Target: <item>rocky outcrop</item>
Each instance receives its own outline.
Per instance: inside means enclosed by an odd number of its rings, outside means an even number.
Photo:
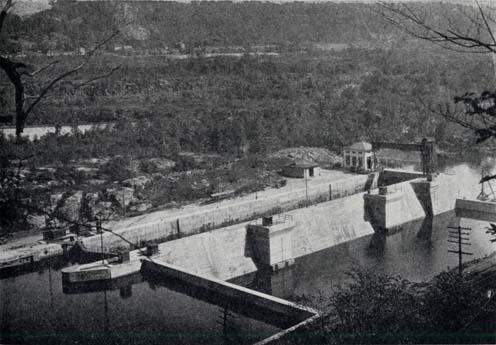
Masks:
[[[151,178],[144,176],[139,176],[137,177],[125,180],[121,183],[126,187],[128,187],[134,189],[140,190],[144,189],[147,184],[151,182]]]
[[[80,211],[82,203],[83,193],[82,191],[78,191],[73,194],[69,196],[63,196],[59,201],[57,206],[58,212],[62,217],[60,218],[70,221],[75,222],[79,220],[80,216]]]
[[[139,203],[141,204],[131,205],[129,208],[130,211],[137,212],[141,213],[149,210],[154,206],[150,203]]]
[[[338,163],[342,163],[342,158],[340,155],[333,153],[328,150],[324,148],[312,147],[298,147],[294,148],[289,148],[278,151],[269,155],[273,158],[276,158],[292,160],[301,160],[309,162],[315,163],[323,167],[332,166]]]

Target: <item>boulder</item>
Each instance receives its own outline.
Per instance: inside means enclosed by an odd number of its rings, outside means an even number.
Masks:
[[[77,192],[68,197],[62,201],[62,204],[59,210],[62,216],[66,219],[70,221],[77,221],[79,218],[79,213],[81,206],[82,202],[83,192],[78,190]]]
[[[61,193],[56,193],[58,194],[54,194],[50,195],[50,205],[51,205],[49,210],[52,211],[53,211],[62,198],[63,194]]]
[[[158,169],[162,170],[166,170],[174,168],[176,163],[174,161],[164,158],[153,158],[149,160],[149,161],[153,163],[157,166]]]
[[[273,158],[287,159],[289,163],[289,161],[300,160],[306,161],[318,164],[320,166],[331,166],[342,161],[341,155],[335,154],[324,148],[314,147],[298,147],[294,148],[286,148],[271,154],[270,156]]]
[[[139,203],[141,204],[132,205],[130,208],[131,211],[138,212],[145,212],[151,208],[152,208],[152,204],[148,203]]]
[[[33,227],[35,229],[41,229],[45,228],[46,224],[46,216],[42,215],[28,215],[27,217],[27,221],[29,225]]]

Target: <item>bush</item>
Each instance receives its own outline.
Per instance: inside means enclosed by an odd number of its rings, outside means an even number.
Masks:
[[[88,178],[87,173],[69,166],[64,165],[57,168],[54,173],[54,180],[59,181],[66,181],[70,184],[80,185]]]
[[[325,338],[327,343],[435,343],[483,342],[494,341],[496,298],[488,299],[485,288],[473,283],[473,278],[459,275],[455,272],[443,272],[428,283],[417,284],[401,278],[378,275],[362,269],[355,269],[350,274],[352,281],[349,285],[339,287],[329,303],[331,307],[328,317],[329,322],[324,331],[316,330],[316,333]]]
[[[194,158],[189,156],[183,155],[179,155],[177,158],[175,168],[174,166],[174,171],[180,172],[183,171],[188,171],[197,168],[197,165]]]
[[[139,165],[139,170],[144,173],[149,174],[151,174],[159,172],[159,169],[156,163],[152,161],[148,160],[143,160],[145,161],[141,161]]]

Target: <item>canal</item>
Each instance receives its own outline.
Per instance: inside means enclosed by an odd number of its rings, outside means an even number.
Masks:
[[[249,344],[278,332],[277,328],[232,312],[223,308],[148,281],[143,281],[139,275],[120,289],[101,291],[73,291],[69,293],[63,293],[60,269],[45,265],[36,271],[12,277],[3,277],[0,281],[0,343],[5,344],[158,344],[215,344],[230,343]]]
[[[276,333],[278,328],[233,312],[221,306],[212,304],[204,298],[187,294],[182,290],[144,279],[139,274],[104,290],[100,286],[63,292],[60,271],[66,263],[57,259],[33,268],[26,272],[11,272],[0,277],[0,343],[25,344],[139,344],[147,345],[167,343],[190,345],[230,343],[249,344]],[[451,211],[427,220],[407,224],[395,234],[388,236],[370,235],[296,260],[294,267],[272,274],[260,273],[238,278],[234,282],[280,297],[296,301],[312,300],[317,296],[325,301],[337,286],[348,281],[347,271],[358,266],[383,274],[398,275],[414,281],[425,281],[444,270],[457,266],[457,255],[447,252],[456,245],[448,242],[448,226],[458,225],[459,221]],[[492,253],[495,249],[484,230],[489,223],[462,219],[461,226],[473,228],[470,236],[472,259],[483,257]]]

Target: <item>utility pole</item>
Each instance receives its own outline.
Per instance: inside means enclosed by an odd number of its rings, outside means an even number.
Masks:
[[[449,231],[448,236],[448,242],[457,244],[457,250],[448,250],[448,252],[458,254],[458,266],[459,274],[462,275],[462,263],[463,255],[472,255],[474,253],[464,252],[462,246],[470,246],[469,239],[467,236],[469,236],[472,229],[468,228],[462,227],[459,225],[455,227],[451,226],[448,226]]]
[[[124,217],[126,217],[126,209],[125,198],[125,194],[123,190],[122,195],[122,205]]]
[[[105,264],[105,258],[103,242],[103,231],[101,227],[101,219],[100,219],[97,217],[95,217],[96,222],[96,226],[97,232],[98,233],[100,234],[101,244],[101,250],[102,260],[102,264]]]
[[[225,306],[220,308],[221,315],[219,320],[215,320],[217,324],[221,325],[223,332],[224,342],[227,344],[232,342],[231,336],[233,335],[234,322],[235,316],[229,309],[227,305]]]
[[[307,174],[304,169],[305,184],[306,200],[306,206],[307,208],[309,203],[308,196],[308,187],[307,178]]]

